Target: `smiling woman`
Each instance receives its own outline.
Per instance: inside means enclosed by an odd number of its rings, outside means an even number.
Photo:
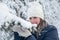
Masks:
[[[27,13],[28,15],[28,16],[27,20],[31,22],[33,24],[37,24],[37,28],[36,26],[37,31],[34,30],[34,33],[33,31],[31,32],[28,30],[24,30],[25,32],[20,31],[20,32],[22,35],[21,36],[17,35],[19,34],[15,32],[14,34],[15,36],[14,35],[15,39],[13,40],[59,40],[58,35],[58,33],[56,27],[52,25],[50,25],[45,21],[44,17],[43,8],[42,10],[42,5],[36,2],[33,2],[31,7],[30,5],[30,9],[29,7]],[[25,36],[22,36],[24,35],[25,33]],[[22,32],[23,33],[21,33],[21,32]],[[27,33],[28,33],[28,34],[27,35]]]
[[[0,2],[6,3],[12,10],[11,10],[11,14],[14,14],[20,17],[21,12],[22,14],[25,14],[26,11],[28,7],[27,5],[29,5],[29,3],[36,1],[40,3],[41,2],[42,5],[43,5],[44,13],[45,14],[45,20],[50,24],[52,24],[52,25],[56,26],[57,29],[58,29],[59,37],[60,38],[60,0],[0,0]],[[8,34],[11,34],[11,32],[10,33],[7,33],[4,30],[2,31],[0,30],[0,40],[8,40],[9,39],[9,40],[13,40],[13,37]],[[26,19],[26,15],[23,15],[23,17],[21,17]],[[25,6],[24,4],[26,4]],[[2,22],[0,21],[0,22]],[[9,37],[7,38],[7,37]],[[22,15],[21,16],[22,16]],[[1,17],[0,17],[1,18]],[[6,34],[6,35],[5,34]],[[8,35],[9,35],[9,36]],[[17,39],[18,39],[18,38]]]

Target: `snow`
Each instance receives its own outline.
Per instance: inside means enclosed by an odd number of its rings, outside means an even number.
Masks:
[[[15,21],[15,25],[19,25],[17,24],[20,23],[21,25],[21,27],[26,28],[28,29],[32,27],[32,24],[28,21],[23,20],[25,19],[20,18],[15,15],[11,14],[9,11],[9,9],[6,4],[0,3],[0,18],[1,16],[0,21],[0,30],[2,27],[4,31],[5,28],[5,31],[11,31],[11,29],[9,30],[10,27],[12,27],[8,25],[12,24],[13,21]],[[5,33],[3,32],[2,32],[3,34]],[[8,24],[8,22],[9,22],[9,23]],[[4,25],[4,23],[5,23],[5,24]],[[13,26],[14,26],[14,25],[13,24]],[[18,26],[16,26],[16,27],[17,27]],[[13,31],[13,30],[12,29],[12,31]],[[4,35],[4,37],[5,37],[5,36]]]
[[[14,15],[10,13],[9,12],[6,7],[8,6],[1,4],[2,6],[0,8],[0,15],[1,19],[0,17],[1,23],[2,21],[3,23],[9,21],[7,22],[12,22],[12,20],[17,22],[14,23],[18,22],[21,23],[22,27],[24,27],[28,28],[32,27],[32,24],[30,22],[26,21],[25,20]],[[0,22],[0,27],[1,25],[1,24]]]
[[[44,13],[45,13],[45,19],[49,24],[53,24],[54,26],[56,26],[57,29],[58,29],[59,38],[60,38],[60,0],[37,0],[37,2],[41,2],[41,4],[43,5]],[[30,2],[36,1],[36,0],[22,0],[22,1],[21,0],[0,0],[2,2],[8,5],[9,9],[10,9],[10,13],[13,14],[17,16],[20,18],[20,17],[24,19],[26,19],[27,18],[27,15],[26,12],[28,10],[29,6],[28,6]],[[0,40],[8,40],[9,39],[9,40],[13,40],[14,38],[13,38],[13,35],[11,36],[9,32],[5,32],[5,30],[0,30],[0,37],[1,39]],[[4,33],[3,35],[2,33]],[[2,28],[0,27],[0,28]],[[9,37],[7,38],[7,37]],[[5,15],[5,14],[4,14]],[[8,25],[8,24],[7,25]],[[2,35],[1,35],[2,34]],[[9,36],[8,35],[9,35]],[[10,38],[10,39],[9,39]],[[60,39],[59,40],[60,40]]]

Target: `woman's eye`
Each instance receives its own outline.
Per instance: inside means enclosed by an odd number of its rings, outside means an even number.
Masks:
[[[36,18],[38,17],[34,17],[34,19]]]
[[[31,19],[33,18],[28,18]]]
[[[38,17],[31,17],[28,19],[36,19]]]

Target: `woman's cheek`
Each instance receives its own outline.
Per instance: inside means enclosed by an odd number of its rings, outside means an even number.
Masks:
[[[36,24],[39,24],[40,22],[40,20],[36,20]]]

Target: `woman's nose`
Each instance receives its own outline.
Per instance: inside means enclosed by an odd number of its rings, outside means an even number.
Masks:
[[[29,21],[33,24],[35,24],[35,20],[31,20]]]

